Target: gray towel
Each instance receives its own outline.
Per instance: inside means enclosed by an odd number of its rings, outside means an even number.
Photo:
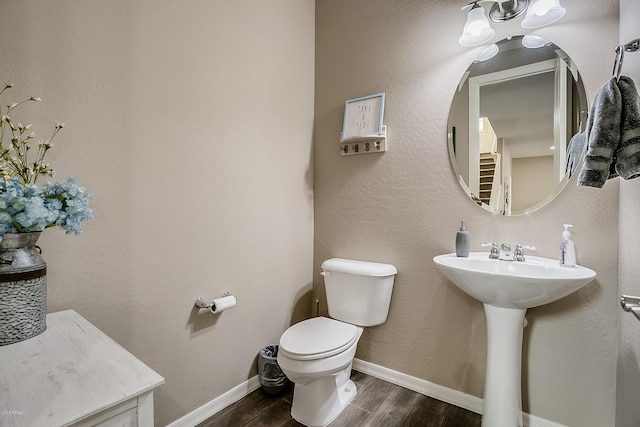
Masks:
[[[567,150],[567,156],[565,173],[567,174],[568,178],[571,178],[576,168],[584,150],[586,139],[586,132],[581,132],[583,133],[578,133],[573,136],[570,141]]]
[[[615,154],[616,158],[615,168],[617,173],[625,180],[631,179],[640,176],[640,97],[633,80],[627,76],[622,76],[618,83],[622,99],[621,138]]]
[[[626,179],[634,178],[640,175],[640,99],[633,80],[623,75],[617,83],[614,76],[602,86],[596,95],[591,110],[587,126],[587,148],[584,164],[578,180],[578,185],[601,188],[608,179],[619,175]]]
[[[601,188],[609,177],[615,173],[614,164],[614,154],[620,139],[620,121],[622,106],[621,96],[615,77],[611,77],[598,91],[592,105],[587,124],[587,149],[583,166],[578,179],[578,185],[588,186]]]

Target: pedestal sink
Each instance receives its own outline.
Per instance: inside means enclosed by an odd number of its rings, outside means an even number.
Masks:
[[[553,302],[583,287],[595,278],[597,273],[580,265],[573,268],[561,267],[556,260],[532,256],[527,256],[525,262],[507,261],[490,259],[488,252],[473,252],[466,258],[458,258],[455,253],[437,256],[433,260],[446,277],[464,292],[483,303],[487,322],[487,362],[482,423],[482,427],[507,427],[522,426],[521,381],[522,338],[524,317],[527,309]]]

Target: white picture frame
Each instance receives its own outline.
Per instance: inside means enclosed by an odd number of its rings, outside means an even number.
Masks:
[[[365,96],[348,100],[345,103],[343,128],[341,138],[341,140],[346,140],[350,138],[370,136],[374,137],[383,135],[383,121],[384,113],[385,93],[378,93],[371,95]]]

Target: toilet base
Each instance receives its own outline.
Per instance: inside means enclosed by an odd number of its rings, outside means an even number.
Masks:
[[[350,378],[351,368],[351,364],[348,369],[342,371],[336,374],[321,378],[308,384],[295,384],[293,402],[291,412],[292,417],[297,421],[302,424],[309,427],[324,427],[331,423],[346,407],[353,399],[357,392],[356,386]]]

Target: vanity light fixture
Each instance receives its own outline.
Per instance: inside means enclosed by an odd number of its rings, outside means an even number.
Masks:
[[[510,20],[521,15],[526,11],[526,15],[521,24],[523,28],[529,29],[538,28],[555,22],[563,17],[567,11],[560,4],[558,0],[475,0],[462,8],[464,10],[470,7],[462,35],[459,40],[459,44],[463,46],[477,46],[487,42],[495,35],[495,31],[491,27],[484,9],[479,3],[492,3],[488,16],[495,22],[502,22]]]

